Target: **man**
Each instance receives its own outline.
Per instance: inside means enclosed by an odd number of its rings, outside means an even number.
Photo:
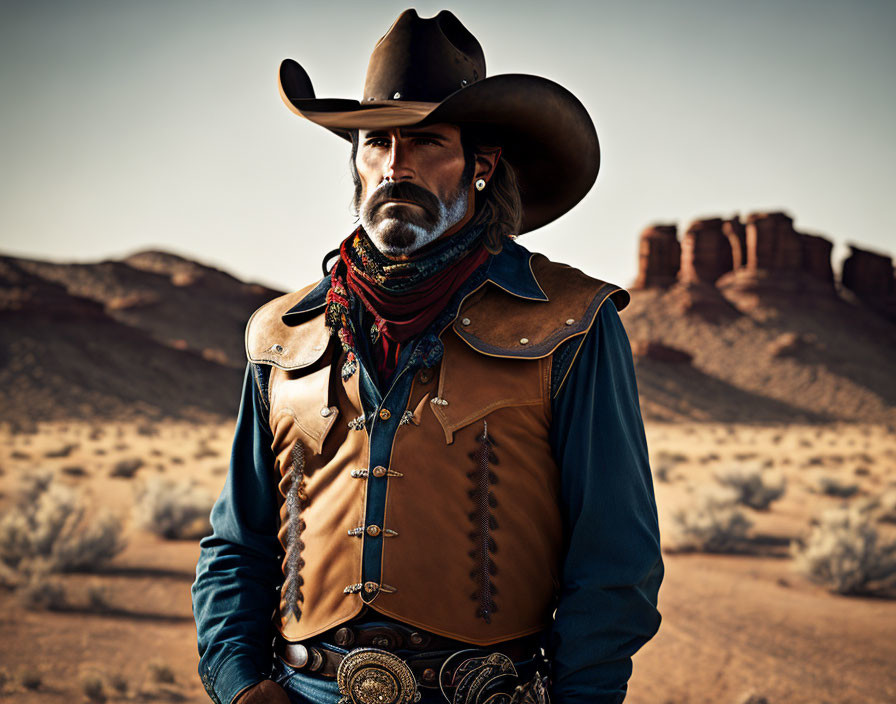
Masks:
[[[523,249],[511,237],[541,227],[574,206],[592,186],[600,163],[597,136],[585,109],[567,90],[543,78],[515,74],[487,78],[480,43],[446,10],[427,20],[408,10],[373,49],[362,101],[316,99],[305,71],[288,59],[280,68],[281,95],[292,111],[350,140],[359,228],[344,241],[322,280],[259,308],[246,327],[248,366],[228,481],[212,513],[213,535],[204,539],[193,592],[203,680],[214,702],[427,703],[622,702],[631,672],[631,656],[658,630],[657,593],[663,572],[651,479],[628,342],[616,311],[627,303],[626,292]]]

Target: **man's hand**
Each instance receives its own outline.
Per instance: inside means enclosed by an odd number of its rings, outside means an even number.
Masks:
[[[235,700],[234,704],[290,704],[290,700],[284,689],[272,680],[264,680],[247,689]]]

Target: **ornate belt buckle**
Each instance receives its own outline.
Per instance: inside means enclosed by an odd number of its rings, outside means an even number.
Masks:
[[[339,704],[410,704],[419,700],[421,696],[417,689],[416,680],[409,666],[400,658],[390,652],[374,648],[358,648],[349,652],[342,661],[337,672],[337,682],[342,698]]]

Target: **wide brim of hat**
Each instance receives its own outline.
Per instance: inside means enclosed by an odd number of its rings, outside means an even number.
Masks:
[[[584,106],[571,92],[549,79],[528,74],[504,74],[488,77],[458,90],[439,103],[398,100],[368,102],[346,99],[317,99],[303,69],[293,60],[285,60],[280,71],[280,93],[285,103],[293,112],[349,140],[352,130],[379,129],[446,122],[471,127],[484,133],[489,142],[502,146],[502,155],[513,167],[517,176],[522,204],[522,225],[520,234],[534,230],[556,219],[576,205],[594,185],[600,165],[599,143],[594,125]]]

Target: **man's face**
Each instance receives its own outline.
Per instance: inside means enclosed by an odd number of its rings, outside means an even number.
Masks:
[[[377,248],[389,258],[402,259],[446,233],[457,229],[467,220],[471,196],[472,172],[467,170],[458,126],[446,124],[437,124],[423,127],[360,131],[355,163],[358,177],[355,201],[361,224]]]

